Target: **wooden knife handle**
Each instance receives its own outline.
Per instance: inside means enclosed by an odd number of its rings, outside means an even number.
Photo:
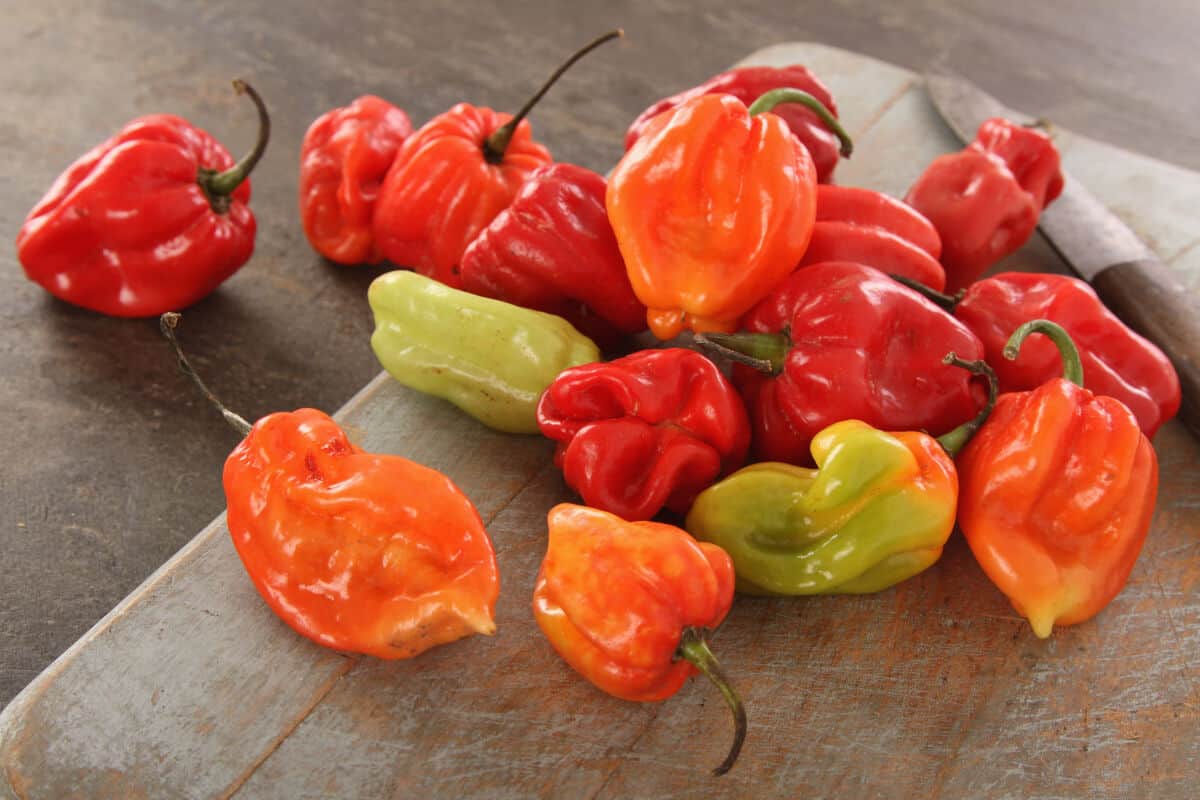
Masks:
[[[1182,403],[1178,418],[1200,439],[1200,303],[1185,289],[1167,266],[1156,258],[1121,263],[1104,269],[1093,278],[1091,284],[1105,304],[1129,326],[1158,346],[1172,362],[1179,376],[1182,390]]]

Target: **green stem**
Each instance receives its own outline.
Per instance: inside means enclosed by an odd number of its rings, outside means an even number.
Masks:
[[[967,290],[963,289],[952,295],[939,292],[913,279],[897,274],[888,274],[892,279],[920,294],[948,312],[953,312]]]
[[[713,772],[716,777],[727,773],[733,766],[740,752],[746,735],[747,723],[745,709],[715,656],[707,646],[702,629],[690,627],[684,629],[677,653],[677,657],[687,660],[714,683],[723,695],[734,717],[735,730],[734,741],[725,759]]]
[[[975,433],[987,420],[995,406],[998,396],[998,379],[993,369],[983,360],[967,361],[961,359],[951,351],[943,359],[944,364],[956,366],[967,370],[973,374],[985,376],[988,382],[988,397],[986,403],[977,416],[936,439],[952,458],[956,456]]]
[[[785,333],[753,333],[744,332],[735,334],[712,333],[699,333],[694,335],[694,341],[709,351],[762,372],[777,375],[782,372],[787,354],[791,346],[790,338]]]
[[[823,103],[808,92],[793,88],[776,88],[768,91],[755,100],[748,108],[749,115],[772,111],[777,105],[787,102],[801,104],[813,111],[821,120],[838,138],[841,144],[840,154],[849,159],[853,150],[853,143],[849,135]]]
[[[1058,348],[1063,365],[1063,378],[1083,388],[1084,382],[1083,367],[1077,347],[1065,329],[1049,320],[1038,319],[1026,322],[1015,330],[1004,346],[1003,355],[1009,360],[1015,360],[1025,339],[1032,333],[1041,333],[1049,337]]]
[[[526,103],[511,120],[488,136],[483,145],[485,160],[491,164],[502,164],[505,152],[519,124],[558,79],[578,60],[597,47],[609,41],[623,36],[623,30],[617,29],[596,38],[578,51],[559,67],[543,85]]]
[[[270,118],[264,102],[258,93],[247,82],[237,79],[232,82],[236,93],[248,95],[256,107],[259,119],[259,127],[255,145],[249,153],[228,170],[221,172],[205,167],[199,168],[197,180],[215,212],[224,213],[229,209],[229,197],[249,175],[264,153],[270,136],[271,127]]]
[[[174,312],[168,312],[160,316],[160,328],[163,335],[167,340],[178,360],[180,369],[193,380],[195,384],[210,402],[217,408],[228,423],[237,431],[245,437],[251,430],[251,424],[244,418],[225,407],[208,388],[199,377],[184,354],[180,345],[175,335],[174,330],[181,318],[181,314]]]

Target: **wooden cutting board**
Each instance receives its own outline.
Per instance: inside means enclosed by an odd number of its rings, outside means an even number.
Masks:
[[[545,512],[570,496],[552,465],[548,441],[491,432],[443,402],[408,391],[381,374],[337,415],[363,448],[405,455],[448,473],[476,502],[496,545],[502,578],[496,637],[473,637],[400,663],[325,651],[295,634],[272,615],[243,573],[222,518],[217,519],[55,662],[0,714],[0,795],[7,798],[130,797],[507,797],[844,796],[1192,797],[1200,758],[1200,602],[1200,449],[1177,422],[1167,425],[1155,439],[1163,474],[1159,504],[1146,548],[1125,590],[1098,619],[1039,641],[977,568],[958,534],[935,568],[878,596],[789,599],[739,598],[713,645],[746,700],[751,729],[739,764],[723,779],[708,776],[728,748],[731,731],[725,704],[703,678],[694,679],[675,697],[658,705],[621,702],[594,689],[557,658],[534,624],[528,603],[545,544]],[[815,44],[786,44],[754,53],[744,64],[806,63],[829,84],[856,143],[855,158],[838,166],[837,181],[900,195],[935,155],[960,147],[936,116],[914,74],[864,56]],[[1059,130],[1066,167],[1128,221],[1195,291],[1200,282],[1200,232],[1192,222],[1200,201],[1200,175]],[[1009,261],[1009,266],[1057,271],[1061,267],[1040,239]]]

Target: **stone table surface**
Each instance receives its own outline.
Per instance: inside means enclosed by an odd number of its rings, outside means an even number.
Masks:
[[[1194,57],[1200,22],[1193,0],[1032,2],[765,2],[453,3],[431,2],[207,2],[131,0],[0,2],[0,50],[9,64],[0,88],[0,239],[12,243],[27,211],[69,162],[137,115],[165,111],[187,117],[241,153],[254,134],[248,110],[228,87],[233,76],[250,79],[268,101],[274,118],[274,139],[254,178],[257,250],[248,266],[187,314],[182,338],[216,393],[247,417],[308,405],[333,412],[377,373],[364,289],[385,267],[340,268],[322,260],[306,245],[296,211],[297,159],[304,130],[320,113],[370,92],[404,106],[417,125],[460,100],[514,109],[566,53],[604,29],[624,27],[626,40],[594,53],[559,85],[534,113],[535,132],[557,157],[603,172],[618,159],[627,122],[655,99],[700,81],[760,47],[783,41],[822,41],[917,69],[943,65],[969,76],[1017,107],[1098,139],[1200,170],[1200,62]],[[0,403],[9,444],[0,475],[0,704],[4,704],[90,626],[223,509],[220,465],[236,439],[177,371],[152,321],[111,319],[61,303],[25,280],[11,243],[0,251]]]

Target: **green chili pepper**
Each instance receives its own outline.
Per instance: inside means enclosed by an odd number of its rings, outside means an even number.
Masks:
[[[382,366],[401,384],[450,401],[489,427],[513,433],[537,433],[536,408],[541,395],[559,373],[569,367],[601,360],[597,346],[560,317],[460,291],[413,272],[396,270],[380,276],[371,283],[367,296],[377,324],[370,343]]]

